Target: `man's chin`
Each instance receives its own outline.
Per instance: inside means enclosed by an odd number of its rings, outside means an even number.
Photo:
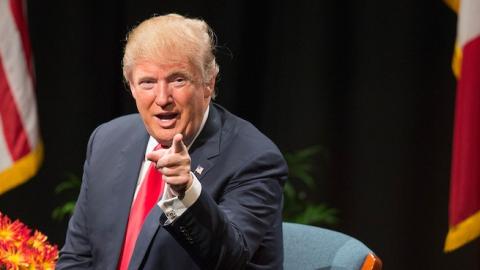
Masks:
[[[186,135],[182,132],[176,129],[172,129],[170,130],[163,130],[160,132],[149,132],[152,137],[160,144],[164,146],[169,146],[172,144],[173,138],[176,134],[180,134],[179,133],[183,135],[183,142],[187,145],[188,142],[189,144],[189,138],[185,136]]]
[[[172,142],[173,138],[175,134],[155,134],[150,133],[151,136],[160,144],[164,146],[170,146]]]

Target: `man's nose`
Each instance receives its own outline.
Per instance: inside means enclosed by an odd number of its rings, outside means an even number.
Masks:
[[[155,94],[155,103],[159,106],[163,107],[168,105],[173,102],[173,97],[172,99],[170,88],[169,90],[168,84],[164,83],[160,83]]]

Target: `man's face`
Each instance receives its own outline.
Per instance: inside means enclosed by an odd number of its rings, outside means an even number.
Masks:
[[[138,110],[150,135],[156,139],[162,145],[170,146],[174,135],[180,133],[184,136],[183,142],[188,145],[195,135],[200,127],[204,113],[210,101],[212,92],[214,85],[214,79],[208,83],[204,83],[200,73],[186,58],[157,62],[145,60],[137,62],[132,71],[130,81],[130,88],[135,99]]]

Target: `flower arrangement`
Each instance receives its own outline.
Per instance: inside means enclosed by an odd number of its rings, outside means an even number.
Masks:
[[[0,212],[0,270],[49,270],[55,268],[55,262],[58,257],[58,249],[56,245],[50,245],[47,241],[47,236],[36,230],[32,233],[30,229],[18,220],[12,221],[5,215]]]

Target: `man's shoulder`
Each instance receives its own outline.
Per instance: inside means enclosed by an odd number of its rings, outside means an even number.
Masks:
[[[98,140],[105,140],[109,141],[124,140],[128,138],[134,137],[137,135],[142,135],[146,133],[145,126],[144,128],[143,122],[138,114],[128,114],[130,115],[121,116],[104,123],[98,126],[92,134],[92,137],[94,137]]]
[[[144,127],[143,123],[138,113],[134,113],[136,114],[130,114],[118,117],[111,120],[102,124],[97,127],[97,130],[100,130],[104,132],[108,132],[112,131],[117,132],[126,131],[130,131],[135,128],[142,127]]]
[[[134,113],[132,114],[131,114],[120,116],[102,124],[102,126],[111,127],[119,127],[117,126],[124,127],[130,127],[136,125],[142,124],[142,121],[139,114],[138,113]]]
[[[245,133],[262,134],[253,124],[246,120],[236,115],[229,111],[225,108],[218,104],[214,103],[213,108],[218,115],[219,120],[224,130],[229,131],[236,133]]]
[[[258,152],[262,152],[269,149],[279,153],[280,152],[275,144],[269,138],[250,122],[240,117],[235,115],[219,105],[215,104],[215,108],[219,114],[220,121],[222,122],[222,137],[225,139],[223,143],[241,145],[243,149],[253,153]]]

